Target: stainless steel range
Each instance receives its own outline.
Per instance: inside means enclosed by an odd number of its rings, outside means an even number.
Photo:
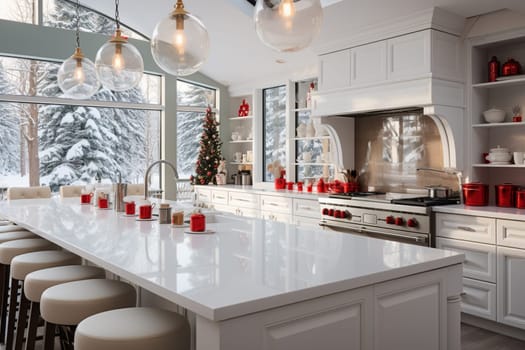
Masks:
[[[352,233],[426,246],[435,246],[435,241],[431,211],[432,205],[455,204],[460,201],[456,198],[449,198],[433,199],[412,194],[386,193],[363,192],[359,193],[336,194],[323,198],[319,198],[321,210],[321,218],[320,225],[326,228],[346,233]]]

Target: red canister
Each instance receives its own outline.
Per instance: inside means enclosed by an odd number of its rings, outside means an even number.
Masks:
[[[480,183],[466,183],[462,185],[462,191],[464,200],[464,204],[468,206],[487,206],[488,204],[489,193],[489,189],[488,185]]]
[[[206,225],[205,220],[205,216],[201,213],[195,213],[190,216],[190,230],[194,232],[201,232],[205,231]]]
[[[500,207],[514,207],[515,199],[515,194],[517,186],[509,183],[504,183],[506,184],[495,185],[496,205]]]
[[[492,57],[488,64],[488,81],[490,82],[494,82],[498,76],[499,74],[500,67],[500,63],[497,59],[496,56],[492,56]]]
[[[515,194],[515,202],[516,208],[521,209],[525,209],[525,188],[517,188]]]

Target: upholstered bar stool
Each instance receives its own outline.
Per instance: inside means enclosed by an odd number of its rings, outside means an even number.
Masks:
[[[9,291],[10,271],[10,267],[11,261],[15,256],[32,252],[44,250],[58,249],[58,247],[45,239],[37,238],[27,238],[12,240],[0,244],[0,269],[2,270],[3,280],[0,286],[1,290],[0,330],[0,340],[5,342],[5,336],[7,317],[7,308]],[[11,292],[16,295],[17,286],[12,286],[16,288]],[[8,234],[4,234],[0,236],[0,238]],[[13,236],[16,232],[12,232]]]
[[[42,294],[47,288],[64,283],[75,281],[90,279],[101,279],[105,278],[105,271],[99,267],[82,265],[69,265],[43,269],[29,273],[24,280],[24,292],[25,296],[30,302],[30,312],[29,323],[27,329],[26,345],[25,350],[34,350],[37,329],[40,316],[40,302]]]
[[[141,350],[145,349],[166,350],[190,350],[190,325],[184,317],[176,313],[164,310],[139,307],[113,310],[96,314],[81,321],[75,332],[74,350]]]
[[[80,196],[84,187],[85,186],[61,186],[59,191],[61,199],[62,198],[77,197],[81,197]]]
[[[135,195],[144,195],[145,188],[144,184],[128,184],[127,187],[127,193],[125,193],[129,196]]]
[[[88,317],[98,313],[115,309],[130,307],[135,306],[136,300],[136,293],[134,288],[129,284],[119,281],[103,279],[91,279],[85,280],[70,282],[53,286],[45,290],[42,294],[40,302],[40,309],[41,315],[46,323],[44,338],[44,350],[52,350],[54,345],[54,339],[55,329],[57,325],[64,326],[70,326],[69,329],[74,329],[83,320]],[[67,340],[73,341],[72,337]]]
[[[14,338],[15,350],[22,350],[24,333],[27,323],[27,313],[29,305],[29,300],[25,297],[24,290],[24,281],[27,274],[35,271],[52,267],[70,265],[79,265],[81,262],[81,258],[74,254],[66,251],[56,250],[46,250],[18,255],[12,259],[10,268],[11,278],[11,287],[20,285],[20,299],[16,332],[16,337]],[[11,340],[13,337],[17,296],[13,291],[10,296],[10,300],[8,314],[7,335],[6,348],[11,349]]]
[[[27,199],[48,198],[52,197],[51,196],[51,189],[47,186],[35,186],[33,187],[12,187],[8,188],[7,193],[7,200]]]

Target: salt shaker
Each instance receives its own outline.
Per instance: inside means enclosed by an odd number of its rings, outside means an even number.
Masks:
[[[159,223],[162,224],[170,224],[171,222],[171,207],[166,203],[161,203],[159,209]]]

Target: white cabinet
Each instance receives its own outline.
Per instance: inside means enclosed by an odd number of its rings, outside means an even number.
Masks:
[[[354,87],[384,81],[387,79],[387,42],[385,41],[378,42],[361,46],[351,49],[351,80],[350,85]]]
[[[461,307],[464,312],[480,317],[496,321],[496,284],[476,280],[468,278],[463,278],[463,291],[461,301]]]
[[[497,244],[499,245],[525,249],[525,222],[520,221],[504,220],[497,220]]]
[[[197,187],[195,191],[196,195],[196,202],[197,206],[202,206],[206,207],[210,205],[212,201],[212,198],[211,189],[199,187]]]
[[[489,282],[496,283],[496,247],[492,245],[457,240],[438,237],[436,240],[436,244],[438,248],[465,254],[465,260],[463,264],[463,275],[466,277],[477,279]]]
[[[496,220],[494,219],[471,216],[450,214],[438,214],[436,217],[436,231],[438,236],[483,243],[494,244],[496,243]]]
[[[388,40],[388,80],[398,80],[414,78],[430,73],[431,55],[431,30],[426,30],[405,35],[394,38]]]
[[[319,61],[319,90],[322,91],[348,87],[350,86],[350,50],[348,49],[320,56]]]
[[[498,301],[497,308],[497,318],[498,322],[525,329],[525,303],[524,299],[525,293],[525,250],[502,247],[497,247],[497,264],[498,268],[497,275],[497,297]]]
[[[292,215],[292,198],[278,196],[262,195],[260,197],[260,206],[261,210],[268,211],[277,212],[288,215]]]
[[[294,216],[298,216],[310,218],[315,219],[320,219],[320,206],[318,200],[303,199],[295,198],[293,200],[293,212]]]
[[[215,189],[211,192],[212,202],[213,204],[218,205],[227,205],[228,203],[228,193],[229,192]]]

